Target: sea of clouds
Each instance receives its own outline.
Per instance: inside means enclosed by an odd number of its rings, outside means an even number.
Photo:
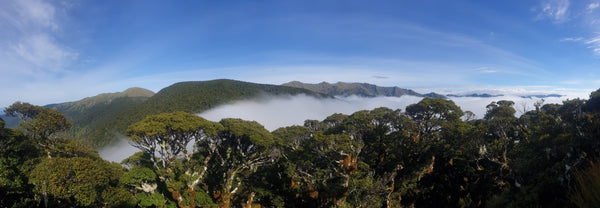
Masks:
[[[222,105],[199,114],[198,115],[212,121],[218,121],[224,118],[238,118],[256,121],[264,125],[266,129],[272,131],[280,127],[295,125],[302,125],[306,119],[321,120],[335,113],[351,114],[360,110],[371,110],[378,107],[385,107],[405,111],[406,106],[419,102],[423,98],[414,96],[390,97],[361,97],[357,96],[341,97],[322,99],[304,95],[298,95],[294,96],[286,96],[280,97],[266,96],[256,99],[239,101],[234,103]],[[559,97],[552,97],[540,98],[536,97],[526,98],[525,95],[505,95],[494,97],[448,97],[464,111],[470,111],[476,114],[477,118],[482,118],[485,114],[487,105],[494,101],[505,100],[510,100],[515,102],[516,116],[519,116],[525,112],[534,109],[534,103],[544,100],[544,104],[553,103],[562,103],[563,100],[578,98],[588,99],[578,94],[572,94]]]
[[[198,114],[206,119],[217,122],[224,118],[240,118],[246,120],[256,121],[262,124],[267,130],[272,131],[280,127],[296,125],[302,125],[306,119],[323,120],[330,115],[337,113],[349,114],[361,110],[371,110],[378,107],[386,107],[392,109],[401,109],[404,113],[406,106],[419,102],[423,98],[413,96],[391,97],[363,97],[355,96],[328,98],[318,98],[301,94],[293,96],[261,96],[257,98],[230,103],[219,106]],[[588,100],[590,92],[561,92],[562,97],[549,97],[543,98],[535,97],[527,98],[528,95],[538,95],[551,94],[535,92],[529,94],[522,92],[513,93],[507,92],[501,92],[503,96],[491,97],[448,97],[464,111],[470,111],[476,114],[477,118],[482,118],[485,114],[487,105],[494,101],[505,100],[515,101],[516,117],[527,111],[535,109],[533,105],[544,98],[544,104],[555,103],[561,103],[565,100],[579,98]],[[129,144],[126,138],[122,138],[114,145],[98,151],[102,157],[110,161],[119,162],[139,150]],[[491,92],[488,94],[499,95],[499,92]],[[465,92],[464,95],[473,93]]]

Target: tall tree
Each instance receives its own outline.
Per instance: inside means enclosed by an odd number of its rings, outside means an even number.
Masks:
[[[442,123],[447,121],[451,121],[458,120],[464,113],[459,107],[455,105],[453,101],[440,98],[425,98],[416,104],[412,104],[406,107],[406,113],[416,122],[417,122],[420,134],[420,137],[426,136],[430,136],[434,137],[439,138],[438,132],[441,131]]]
[[[49,149],[57,142],[58,138],[56,133],[62,132],[68,129],[71,125],[61,113],[56,110],[30,104],[28,103],[16,102],[4,110],[7,116],[17,117],[23,120],[23,121],[20,125],[31,138],[47,152],[47,156],[51,157]]]
[[[210,163],[211,181],[213,189],[213,196],[218,199],[220,207],[230,207],[233,199],[237,196],[238,192],[243,185],[246,177],[254,172],[259,168],[274,161],[274,158],[278,156],[277,151],[272,151],[275,143],[273,135],[257,122],[253,121],[246,121],[239,119],[224,119],[219,122],[224,128],[218,133],[216,150],[216,154]],[[251,204],[254,193],[250,193],[250,196],[246,203]]]
[[[208,170],[208,163],[214,154],[218,144],[219,130],[223,128],[221,124],[209,121],[193,114],[182,112],[176,112],[174,113],[167,113],[150,116],[132,125],[128,128],[127,133],[131,139],[132,145],[140,149],[150,155],[150,158],[158,176],[159,180],[165,184],[173,199],[176,200],[180,207],[196,207],[196,202],[198,197],[206,196],[205,191],[197,187],[202,181]],[[198,154],[201,151],[207,154]],[[188,148],[193,149],[188,152]]]

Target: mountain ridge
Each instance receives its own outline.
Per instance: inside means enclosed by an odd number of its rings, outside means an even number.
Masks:
[[[178,82],[164,88],[156,93],[140,88],[130,88],[122,92],[112,93],[104,93],[76,101],[49,105],[45,107],[55,108],[65,115],[74,125],[66,134],[73,138],[84,138],[83,143],[96,148],[108,145],[115,141],[116,137],[124,135],[127,127],[149,115],[179,111],[198,113],[219,105],[255,97],[263,94],[278,95],[288,94],[290,95],[305,94],[316,97],[327,97],[327,95],[313,92],[305,89],[276,85],[261,84],[225,79],[216,79],[218,80]]]
[[[124,97],[136,97],[147,98],[152,97],[155,93],[149,90],[143,88],[137,87],[131,87],[121,92],[107,93],[103,93],[93,96],[84,98],[80,100],[68,102],[61,103],[51,104],[44,106],[45,107],[60,109],[78,110],[80,111],[98,104],[103,103],[111,103],[114,99]]]
[[[282,84],[282,86],[287,86],[301,88],[310,90],[314,92],[322,93],[333,96],[346,96],[355,95],[365,97],[374,97],[381,96],[396,97],[400,97],[405,95],[421,97],[442,98],[447,98],[443,95],[439,94],[433,92],[425,94],[418,93],[410,89],[406,89],[395,86],[393,87],[386,87],[378,86],[373,84],[352,82],[351,83],[345,82],[338,82],[334,83],[322,82],[315,84],[305,83],[298,81],[293,81]]]

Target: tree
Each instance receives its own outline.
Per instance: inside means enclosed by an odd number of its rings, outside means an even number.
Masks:
[[[27,103],[16,102],[4,110],[6,115],[19,118],[24,121],[20,125],[31,138],[41,147],[46,150],[48,157],[51,157],[49,149],[58,141],[58,137],[56,137],[56,133],[62,132],[68,129],[71,125],[61,113],[54,109],[45,108]]]
[[[434,133],[441,131],[442,123],[447,121],[451,121],[458,120],[463,115],[463,111],[459,107],[455,105],[453,101],[440,98],[425,98],[416,104],[412,104],[406,107],[406,112],[414,121],[418,123],[419,133],[420,131],[420,137],[424,136],[428,136],[439,137]]]
[[[298,206],[319,206],[323,207],[344,205],[349,188],[351,177],[351,173],[357,169],[358,165],[358,156],[363,146],[362,142],[352,138],[347,134],[334,134],[326,135],[321,132],[316,132],[308,139],[303,142],[298,149],[287,154],[288,157],[294,169],[291,173],[292,189],[296,189],[302,196],[302,203]]]
[[[123,187],[119,187],[118,182],[119,178],[123,173],[123,169],[117,164],[111,164],[105,161],[84,157],[75,157],[69,158],[55,157],[53,158],[44,158],[29,174],[30,183],[35,186],[34,193],[43,194],[47,194],[55,199],[65,201],[55,204],[50,205],[54,206],[130,206],[131,198]]]
[[[27,170],[31,165],[28,161],[29,161],[40,156],[40,152],[37,150],[37,146],[26,137],[16,130],[5,128],[4,127],[2,119],[0,119],[0,207],[30,207],[36,204],[32,190],[33,187],[28,183]]]
[[[275,158],[279,156],[276,151],[272,151],[275,143],[274,136],[261,125],[254,121],[246,121],[239,119],[224,119],[219,122],[224,127],[218,134],[215,155],[210,162],[211,182],[213,195],[218,199],[220,207],[230,207],[232,201],[236,196],[240,188],[244,185],[244,181],[247,176],[253,173],[260,167],[273,162]],[[247,204],[252,204],[252,197],[249,198]],[[250,196],[255,195],[251,192]]]
[[[596,113],[600,112],[600,89],[598,89],[590,94],[590,98],[585,102],[585,110],[591,112],[596,112]]]
[[[209,121],[193,114],[182,112],[176,112],[174,113],[167,113],[150,116],[132,125],[128,128],[127,133],[131,138],[132,145],[140,149],[148,154],[158,176],[159,180],[165,184],[173,199],[177,202],[180,207],[196,207],[197,197],[206,196],[205,191],[198,188],[198,186],[202,181],[208,169],[208,164],[215,152],[217,145],[218,132],[223,128],[221,124]],[[190,153],[188,147],[194,148]],[[194,144],[189,143],[194,140]],[[201,150],[204,154],[199,154]]]

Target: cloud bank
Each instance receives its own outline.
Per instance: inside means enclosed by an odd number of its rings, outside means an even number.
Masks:
[[[280,127],[296,125],[302,125],[306,119],[322,120],[335,113],[351,114],[360,110],[371,110],[378,107],[385,107],[393,109],[401,109],[404,113],[406,106],[419,102],[422,98],[413,96],[391,97],[374,97],[370,98],[355,96],[320,99],[302,94],[294,96],[263,96],[253,99],[240,101],[219,106],[198,114],[206,119],[217,122],[224,118],[240,118],[246,120],[256,121],[263,125],[267,130],[272,131]],[[548,93],[515,91],[511,92],[498,90],[496,91],[477,91],[477,93],[486,93],[493,94],[504,93],[505,95],[494,97],[449,97],[464,111],[470,111],[476,114],[477,118],[482,118],[485,114],[487,105],[493,101],[506,100],[511,100],[515,102],[516,116],[520,116],[523,112],[535,109],[533,104],[542,98],[524,98],[523,96],[529,95],[550,94]],[[115,145],[102,149],[98,152],[104,159],[115,162],[120,162],[139,150],[129,144],[127,138],[120,138]],[[562,92],[563,97],[550,97],[544,98],[544,104],[555,103],[560,103],[564,100],[578,98],[587,99],[590,92],[576,93],[568,93]],[[463,94],[472,92],[463,92]]]
[[[303,95],[276,97],[265,96],[259,99],[247,100],[220,106],[201,113],[199,115],[209,120],[218,121],[224,118],[238,118],[256,121],[264,125],[266,129],[272,131],[280,127],[295,125],[303,125],[304,121],[308,119],[321,120],[332,114],[337,113],[350,114],[356,111],[381,107],[386,107],[394,109],[404,109],[407,105],[418,102],[421,98],[412,96],[407,96],[399,98],[393,97],[385,97],[365,98],[354,96],[331,99],[319,99],[311,96]]]
[[[422,98],[413,96],[391,97],[378,97],[368,98],[355,96],[345,97],[338,97],[334,99],[320,99],[305,95],[299,95],[295,96],[275,97],[265,96],[259,99],[246,100],[224,105],[211,109],[199,114],[201,116],[209,120],[218,121],[224,118],[238,118],[256,121],[264,125],[266,129],[272,131],[280,127],[295,125],[302,125],[306,119],[323,120],[328,116],[337,113],[349,114],[361,110],[371,110],[378,107],[387,107],[393,109],[401,109],[404,113],[406,106],[419,102]],[[487,105],[493,101],[506,100],[511,100],[515,102],[515,108],[518,116],[525,111],[534,110],[533,104],[542,99],[537,97],[527,98],[521,97],[526,94],[513,94],[494,97],[449,97],[464,111],[471,111],[476,114],[478,118],[482,118],[485,114]],[[561,97],[551,97],[543,98],[545,104],[552,103],[561,103],[566,99],[582,98],[587,99],[587,93],[573,93],[569,94],[565,94]]]
[[[101,157],[106,160],[119,163],[126,158],[129,157],[135,153],[141,151],[135,147],[134,147],[128,143],[129,139],[124,137],[122,137],[118,139],[118,140],[114,145],[100,149],[98,152]]]

